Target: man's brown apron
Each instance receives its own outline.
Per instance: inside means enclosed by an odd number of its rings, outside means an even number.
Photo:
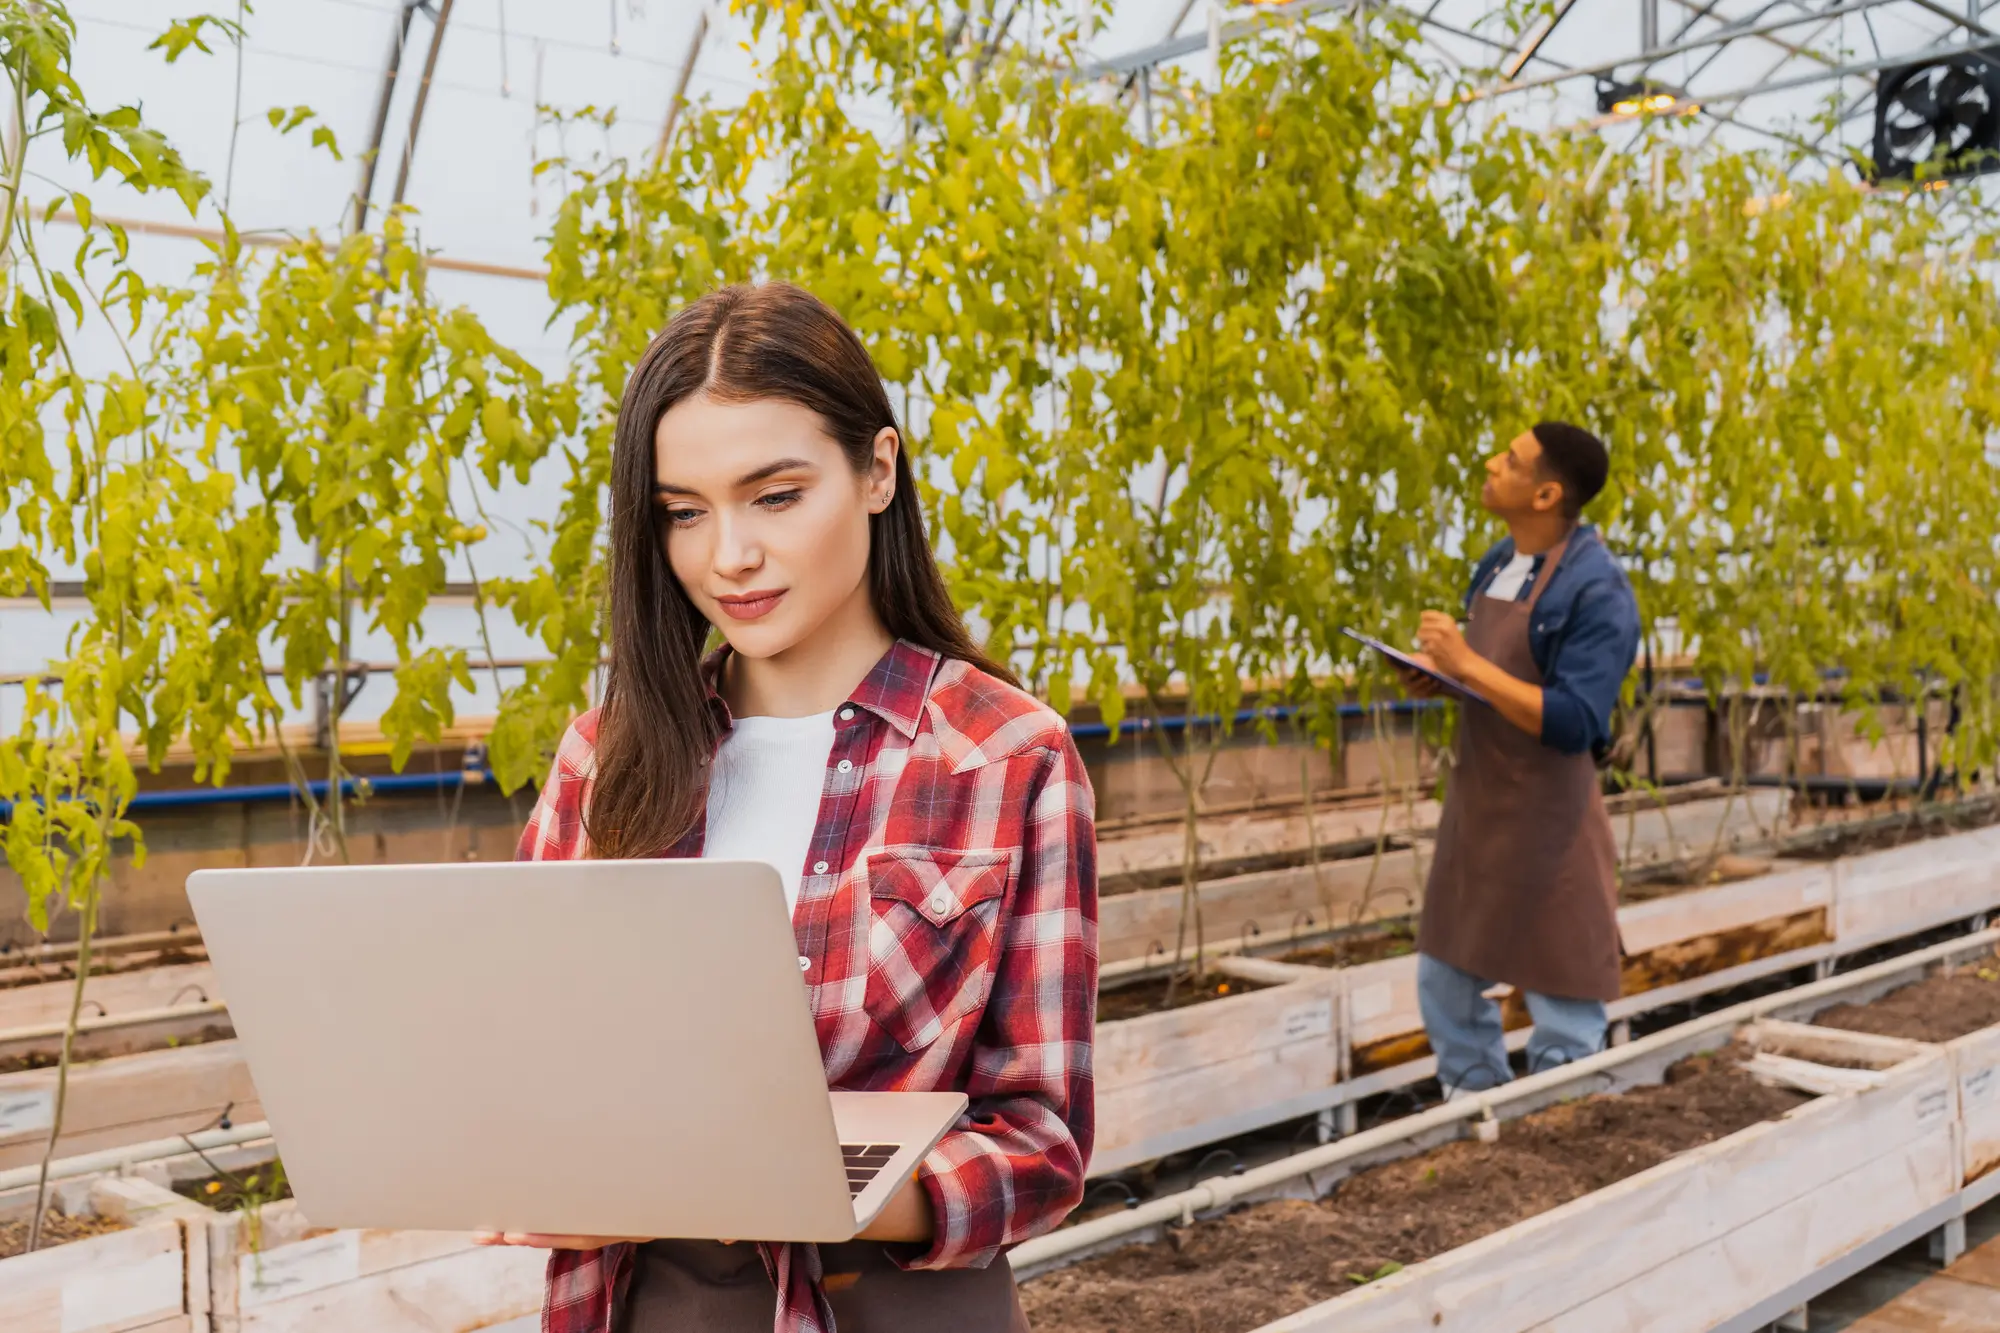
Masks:
[[[1613,1000],[1620,992],[1620,951],[1616,912],[1615,840],[1591,755],[1558,753],[1484,705],[1468,703],[1461,710],[1448,785],[1418,933],[1418,950],[1479,978],[1548,996]],[[1552,551],[1525,602],[1511,602],[1475,595],[1466,637],[1471,650],[1518,678],[1538,686],[1544,682],[1529,647],[1532,612],[1565,553],[1567,541]]]
[[[856,1241],[819,1247],[826,1272],[825,1287],[839,1333],[1029,1333],[1005,1256],[983,1269],[905,1271],[897,1267],[881,1244]],[[640,1245],[615,1324],[618,1333],[770,1333],[777,1294],[753,1245],[669,1239]]]

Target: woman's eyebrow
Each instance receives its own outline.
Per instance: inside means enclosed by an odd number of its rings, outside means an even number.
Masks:
[[[797,458],[783,458],[764,465],[742,475],[736,480],[735,485],[739,489],[755,485],[774,476],[787,472],[811,470],[814,465],[808,460]],[[656,481],[655,489],[656,495],[699,495],[698,491],[694,488],[667,481]]]

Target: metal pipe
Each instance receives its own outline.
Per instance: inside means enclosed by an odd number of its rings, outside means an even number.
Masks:
[[[287,802],[296,798],[299,790],[287,782],[223,787],[181,788],[136,792],[125,807],[133,811],[173,809],[231,804]],[[487,785],[493,776],[489,767],[482,766],[422,774],[396,774],[373,777],[349,777],[341,780],[341,792],[344,797],[423,791],[445,791]],[[317,801],[330,793],[329,781],[320,778],[305,785]],[[15,802],[0,800],[0,822],[10,818]]]
[[[113,1148],[56,1161],[50,1164],[48,1177],[51,1181],[116,1171],[125,1166],[273,1138],[268,1122],[260,1121],[225,1129],[206,1130],[187,1135]],[[39,1178],[40,1166],[32,1165],[0,1171],[0,1194],[34,1186]]]
[[[441,0],[436,15],[422,75],[413,106],[408,134],[403,148],[398,175],[391,203],[392,209],[403,202],[413,159],[441,46],[455,0]]]

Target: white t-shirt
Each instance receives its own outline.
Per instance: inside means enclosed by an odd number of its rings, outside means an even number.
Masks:
[[[1506,603],[1521,599],[1523,588],[1541,560],[1542,556],[1516,553],[1507,564],[1498,571],[1485,589],[1484,595]]]
[[[782,877],[788,910],[796,906],[805,861],[816,824],[834,732],[834,712],[794,718],[756,716],[737,718],[718,750],[708,796],[704,859],[758,859],[772,865]]]

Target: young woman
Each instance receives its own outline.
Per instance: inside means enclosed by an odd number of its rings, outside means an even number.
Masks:
[[[1079,1200],[1093,1131],[1091,1061],[1096,981],[1096,893],[1092,793],[1064,724],[971,643],[927,546],[912,470],[881,379],[855,334],[825,304],[789,285],[719,290],[680,311],[637,364],[620,407],[611,476],[611,668],[604,703],[571,726],[521,843],[522,858],[708,856],[768,859],[783,877],[828,1083],[838,1089],[965,1091],[970,1109],[859,1241],[815,1246],[507,1234],[486,1241],[552,1247],[544,1320],[547,1333],[652,1333],[772,1329],[779,1333],[1026,1329],[1002,1249],[1056,1225]],[[712,627],[725,645],[702,660]]]

